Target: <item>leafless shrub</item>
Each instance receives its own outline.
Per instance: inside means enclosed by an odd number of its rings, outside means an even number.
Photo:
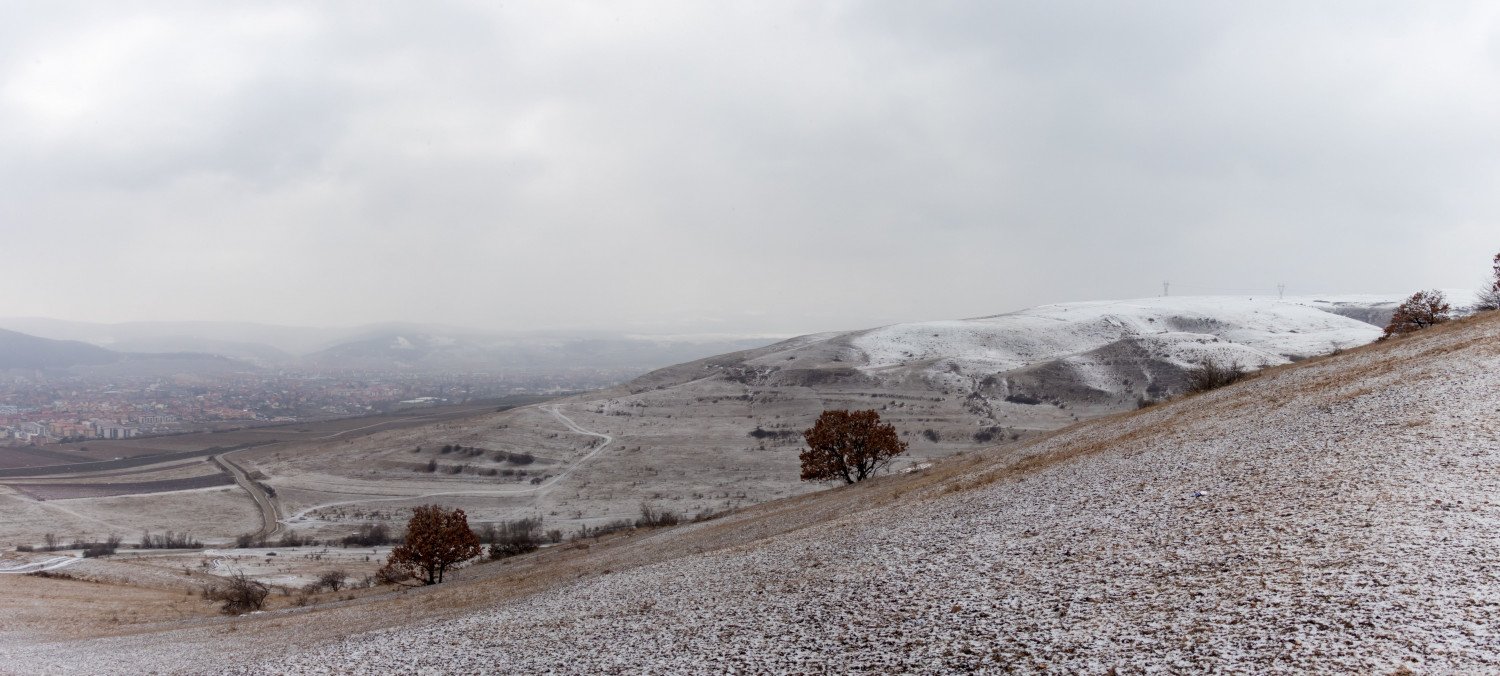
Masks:
[[[203,597],[208,600],[221,603],[221,612],[230,615],[238,615],[262,609],[266,598],[271,593],[267,585],[249,578],[242,571],[220,582],[204,586]]]
[[[114,555],[122,542],[122,538],[117,535],[110,535],[105,541],[88,543],[82,548],[84,558],[94,558]]]
[[[290,531],[282,535],[277,544],[279,547],[294,548],[313,544],[311,539],[300,536]]]
[[[1201,393],[1222,387],[1236,382],[1246,377],[1247,373],[1237,362],[1222,363],[1210,358],[1198,367],[1191,369],[1187,372],[1187,393]]]
[[[621,531],[634,529],[634,525],[632,521],[628,519],[620,519],[598,526],[581,526],[577,532],[572,536],[574,540],[589,538],[598,538],[603,536]]]
[[[373,577],[374,583],[382,585],[388,585],[399,584],[407,581],[413,579],[413,575],[405,570],[386,565],[380,568]]]
[[[199,549],[203,547],[202,543],[186,533],[178,533],[169,530],[163,535],[153,535],[148,532],[143,533],[142,539],[136,547],[140,549]]]
[[[536,534],[541,525],[540,519],[532,518],[486,525],[481,537],[487,538],[490,543],[488,554],[490,559],[498,559],[511,557],[537,550],[542,542]]]
[[[345,587],[348,580],[348,575],[345,570],[334,570],[326,571],[319,575],[316,583],[320,588],[324,588],[336,593]]]
[[[674,526],[680,522],[679,516],[675,513],[661,508],[649,502],[642,502],[640,506],[640,517],[635,521],[635,526],[639,528],[650,528]]]
[[[1492,311],[1500,309],[1500,287],[1483,289],[1478,292],[1476,302],[1472,309],[1475,311]]]
[[[1492,276],[1484,281],[1477,295],[1477,301],[1472,310],[1477,311],[1489,311],[1500,310],[1500,254],[1496,254],[1493,260]]]
[[[378,523],[361,525],[357,533],[346,536],[342,539],[342,543],[345,547],[354,546],[371,547],[389,544],[392,540],[389,529],[385,524]]]
[[[236,548],[263,548],[267,546],[268,542],[266,538],[252,533],[247,533],[236,536]]]

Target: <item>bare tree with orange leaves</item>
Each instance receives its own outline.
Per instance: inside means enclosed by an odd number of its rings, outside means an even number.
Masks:
[[[1418,291],[1396,308],[1391,320],[1386,328],[1382,339],[1395,335],[1410,333],[1445,322],[1452,318],[1450,306],[1439,290]]]
[[[412,518],[408,523],[403,543],[392,550],[381,576],[386,579],[398,579],[402,574],[422,580],[424,585],[441,583],[447,570],[452,566],[477,556],[481,553],[479,537],[469,528],[465,512],[461,509],[447,510],[438,505],[424,505],[414,509]]]
[[[836,481],[840,479],[849,484],[864,480],[889,464],[894,458],[907,450],[907,443],[900,440],[893,425],[882,424],[876,411],[827,410],[823,412],[813,427],[802,433],[809,447],[801,453],[801,479],[805,481]]]

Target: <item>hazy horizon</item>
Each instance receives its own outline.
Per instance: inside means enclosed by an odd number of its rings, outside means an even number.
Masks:
[[[75,321],[232,321],[335,328],[401,321],[499,331],[599,330],[659,334],[796,334],[1002,313],[1046,303],[1156,296],[1168,280],[1173,293],[1394,293],[1477,286],[1500,244],[1500,129],[1500,8],[1472,1],[1402,5],[1178,2],[1132,7],[1074,3],[698,3],[319,6],[268,4],[243,7],[78,2],[5,5],[0,30],[0,224],[9,256],[0,270],[0,317],[44,317]]]
[[[489,328],[479,326],[402,320],[383,320],[346,324],[292,324],[233,319],[220,320],[186,319],[98,321],[39,316],[0,316],[0,329],[31,323],[56,323],[100,326],[155,325],[173,326],[204,325],[230,326],[235,325],[255,326],[267,329],[322,332],[332,334],[384,328],[406,327],[441,330],[458,333],[505,335],[560,335],[583,336],[593,334],[633,338],[664,340],[764,339],[777,340],[812,334],[863,330],[895,324],[950,320],[968,320],[1029,310],[1042,305],[1099,302],[1124,302],[1159,297],[1159,295],[1114,298],[1098,298],[1061,301],[962,316],[914,318],[864,326],[832,327],[801,332],[747,331],[656,332],[631,331],[627,328],[606,326]],[[1347,299],[1358,297],[1388,297],[1394,301],[1407,295],[1405,291],[1384,293],[1348,292],[1285,294],[1288,301],[1322,298]],[[1458,307],[1473,301],[1472,289],[1451,288],[1439,290]],[[1258,294],[1226,293],[1212,294],[1170,294],[1174,297],[1254,297]],[[1278,296],[1277,289],[1262,294],[1267,300]]]

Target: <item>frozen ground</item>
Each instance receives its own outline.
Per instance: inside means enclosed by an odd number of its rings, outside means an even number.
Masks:
[[[769,347],[667,368],[620,387],[555,403],[398,429],[314,431],[297,428],[301,440],[238,451],[233,460],[277,491],[278,515],[293,531],[319,538],[340,537],[373,520],[397,524],[411,506],[434,500],[465,508],[477,522],[537,516],[549,527],[566,530],[636,516],[643,501],[686,515],[731,509],[814,490],[796,479],[800,434],[826,408],[873,408],[904,433],[914,463],[988,445],[1018,442],[1089,418],[1114,413],[1181,391],[1184,369],[1211,358],[1260,368],[1369,342],[1380,333],[1372,322],[1394,305],[1397,297],[1363,296],[1277,300],[1224,297],[1180,297],[1053,305],[979,319],[903,324],[869,330],[806,336]],[[113,498],[86,498],[83,494],[121,490],[115,482],[173,480],[218,469],[200,461],[142,473],[17,480],[0,489],[0,507],[16,518],[0,526],[0,544],[37,544],[47,531],[67,537],[175,529],[217,544],[258,529],[258,512],[240,487]],[[476,456],[440,453],[450,443],[483,450]],[[502,459],[503,453],[528,453],[535,461],[524,465]],[[45,496],[79,498],[38,502],[19,491]]]
[[[1036,470],[977,469],[958,481],[966,490],[906,501],[774,538],[757,546],[690,557],[587,580],[456,620],[363,635],[255,667],[297,673],[340,671],[573,673],[745,671],[798,672],[1009,670],[1101,673],[1115,671],[1390,673],[1403,667],[1430,673],[1479,673],[1500,670],[1500,388],[1500,316],[1325,361],[1135,415],[1078,428],[1027,449]]]
[[[1500,666],[1500,387],[1500,315],[1491,315],[1324,359],[1276,369],[1232,387],[1072,428],[1018,448],[939,462],[929,469],[759,507],[742,514],[587,549],[555,548],[509,563],[476,566],[450,585],[313,614],[283,610],[229,624],[178,623],[153,634],[39,644],[0,640],[0,664],[26,673],[62,673],[94,654],[109,654],[117,671],[281,673],[949,673],[954,671],[1096,673],[1494,673]]]

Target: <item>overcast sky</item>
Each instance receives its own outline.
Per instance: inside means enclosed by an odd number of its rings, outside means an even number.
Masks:
[[[1117,2],[704,2],[310,3],[229,3],[0,2],[0,316],[34,315],[93,321],[205,319],[329,325],[399,319],[501,329],[590,327],[648,332],[803,332],[998,313],[1041,303],[1157,295],[1169,279],[1175,294],[1224,291],[1385,292],[1478,285],[1500,245],[1500,23],[1495,3]]]

